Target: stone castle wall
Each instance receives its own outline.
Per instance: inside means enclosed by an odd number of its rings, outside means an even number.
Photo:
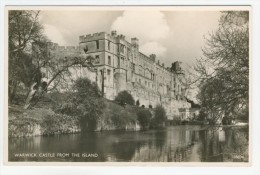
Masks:
[[[94,59],[89,59],[94,69],[88,70],[90,68],[75,68],[73,69],[75,77],[87,77],[96,82],[101,91],[103,89],[104,96],[108,99],[113,100],[120,91],[126,90],[131,93],[135,100],[140,102],[140,105],[144,105],[146,107],[150,106],[154,107],[159,104],[164,106],[166,110],[169,119],[173,119],[176,117],[180,116],[180,108],[190,108],[190,103],[187,102],[185,98],[185,89],[183,83],[185,80],[184,73],[181,69],[180,62],[176,62],[171,65],[171,67],[166,67],[157,60],[154,54],[147,56],[139,51],[139,42],[137,38],[132,38],[130,42],[126,41],[124,35],[117,35],[116,31],[112,31],[111,34],[105,33],[103,32],[79,37],[79,47],[62,47],[50,42],[49,47],[53,51],[49,54],[55,54],[64,59],[77,54],[86,58],[90,56]]]

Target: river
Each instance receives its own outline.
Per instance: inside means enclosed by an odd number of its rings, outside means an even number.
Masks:
[[[93,132],[73,134],[48,136],[43,136],[20,138],[9,138],[9,161],[17,161],[58,162],[102,162],[106,161],[115,162],[199,162],[248,162],[248,144],[249,140],[248,127],[212,127],[184,125],[185,126],[172,126],[159,130],[154,130],[130,132],[122,131],[113,131]]]

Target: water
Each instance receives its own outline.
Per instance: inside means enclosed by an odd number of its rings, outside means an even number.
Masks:
[[[94,132],[75,134],[21,138],[9,138],[9,161],[36,161],[40,162],[49,161],[61,162],[65,161],[86,162],[102,162],[106,161],[117,162],[199,162],[248,162],[248,127],[221,127],[207,128],[200,126],[173,126],[160,130],[154,130],[133,132],[117,131]]]

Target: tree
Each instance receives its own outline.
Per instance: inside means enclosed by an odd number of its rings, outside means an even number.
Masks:
[[[58,58],[59,57],[55,55],[42,65],[43,66],[39,65],[38,69],[41,70],[43,69],[47,70],[49,75],[46,81],[41,80],[40,86],[37,86],[37,82],[32,82],[33,84],[31,85],[36,85],[36,88],[32,88],[30,89],[30,93],[28,94],[26,99],[25,106],[26,109],[32,105],[36,105],[43,95],[47,92],[49,92],[56,88],[58,85],[62,83],[62,82],[67,84],[69,82],[67,82],[70,76],[71,76],[70,69],[71,68],[78,68],[83,67],[88,68],[91,66],[86,62],[89,58],[90,57],[84,58],[85,57],[80,57],[79,53],[75,53],[75,55],[71,55],[66,57]],[[43,70],[42,73],[44,73]]]
[[[130,105],[134,105],[135,103],[135,102],[131,94],[127,91],[121,91],[121,93],[120,91],[116,97],[115,96],[115,101],[122,105],[128,104]]]
[[[24,108],[26,109],[36,104],[46,92],[54,90],[62,81],[66,81],[65,77],[69,77],[70,73],[69,69],[75,66],[82,66],[86,67],[90,66],[85,62],[90,58],[81,57],[79,53],[73,53],[65,57],[61,54],[52,54],[52,50],[48,47],[49,41],[43,34],[43,26],[39,22],[39,17],[40,11],[29,11],[23,10],[21,11],[10,11],[9,14],[9,100],[12,104],[12,101],[16,95],[17,87],[24,86],[27,92],[25,94],[25,100]],[[48,77],[45,76],[46,70],[48,73]]]
[[[249,11],[228,11],[222,13],[219,24],[219,27],[217,31],[209,36],[206,40],[206,45],[203,50],[204,57],[200,59],[195,67],[199,78],[199,90],[198,98],[201,104],[203,110],[205,110],[214,121],[223,116],[230,117],[239,110],[241,112],[248,109],[249,95]]]
[[[8,22],[8,43],[9,65],[9,100],[11,103],[16,95],[17,90],[18,86],[22,83],[28,88],[30,80],[39,81],[41,75],[33,63],[31,55],[31,48],[32,44],[35,40],[39,40],[43,37],[42,32],[42,27],[38,21],[40,11],[21,11],[13,10],[9,11]]]
[[[140,124],[143,129],[147,129],[149,126],[150,121],[152,116],[151,112],[149,110],[141,109],[137,112],[137,114],[138,120]]]
[[[138,99],[136,102],[136,106],[140,106],[140,101]]]
[[[162,127],[164,127],[165,123],[165,122],[167,119],[166,112],[162,105],[157,105],[154,110],[154,118],[152,120],[151,126],[155,128]]]
[[[69,97],[59,106],[57,108],[56,112],[58,112],[69,115],[70,116],[74,116],[78,117],[80,122],[81,128],[83,131],[88,130],[95,130],[97,123],[98,120],[102,114],[105,105],[103,100],[102,95],[97,85],[86,78],[78,78],[73,86],[73,91]]]

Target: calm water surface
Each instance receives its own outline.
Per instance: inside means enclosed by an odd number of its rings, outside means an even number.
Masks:
[[[145,162],[232,162],[236,161],[243,162],[248,162],[248,127],[221,127],[207,128],[199,126],[173,126],[160,130],[154,130],[133,132],[117,131],[95,132],[75,134],[21,138],[9,138],[9,161],[55,161],[100,162],[107,161],[118,162],[122,161]]]

